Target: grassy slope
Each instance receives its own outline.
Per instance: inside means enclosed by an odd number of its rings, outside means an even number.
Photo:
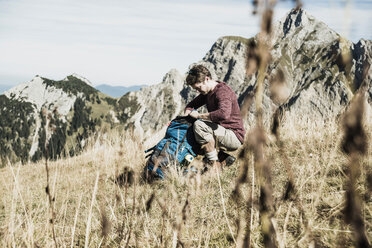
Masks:
[[[96,127],[96,130],[106,130],[111,128],[112,123],[113,123],[111,111],[115,111],[115,107],[107,102],[105,99],[106,97],[116,103],[116,99],[98,91],[94,93],[94,101],[85,101],[86,107],[91,108],[90,119],[98,119],[102,122]],[[71,148],[76,146],[76,138],[78,134],[76,131],[71,136],[67,135],[66,140],[66,147],[67,153]],[[74,109],[73,106],[67,116],[68,124],[67,130],[71,129],[71,121],[74,115]],[[81,135],[83,133],[83,129],[81,126],[78,131]],[[100,100],[99,104],[97,101],[97,95]]]
[[[143,148],[133,135],[114,133],[98,137],[96,145],[91,145],[87,151],[79,156],[49,163],[51,177],[50,188],[55,199],[54,203],[57,241],[60,246],[70,246],[72,242],[79,247],[84,246],[87,239],[91,247],[105,246],[114,247],[125,246],[127,242],[131,247],[170,247],[177,240],[188,246],[235,247],[234,242],[227,224],[227,218],[236,241],[238,229],[237,222],[250,216],[246,221],[251,231],[251,242],[254,247],[263,247],[259,217],[258,202],[257,172],[249,160],[248,182],[242,186],[242,196],[237,204],[231,196],[242,161],[223,171],[220,178],[223,201],[217,174],[210,174],[189,178],[178,175],[174,172],[167,181],[149,185],[136,182],[131,186],[119,188],[113,181],[116,175],[122,172],[124,167],[132,168],[138,175],[141,171],[144,161]],[[280,151],[274,138],[270,136],[265,156],[271,159],[277,240],[286,247],[307,247],[312,240],[325,247],[339,247],[338,241],[352,247],[351,227],[343,223],[342,217],[345,195],[345,172],[346,158],[338,149],[341,131],[336,125],[320,126],[313,124],[303,128],[297,123],[281,130],[284,149]],[[0,169],[0,193],[2,197],[0,204],[0,247],[25,246],[53,247],[53,240],[49,220],[48,203],[45,191],[46,183],[45,162],[22,166],[14,165]],[[285,163],[289,164],[294,172],[295,186],[299,193],[298,201],[283,201],[282,197],[287,179]],[[358,190],[362,195],[366,192],[365,183],[366,171],[372,169],[371,142],[369,142],[369,151],[361,163],[363,165]],[[363,216],[370,240],[372,239],[372,202],[369,198],[363,200]],[[253,208],[247,207],[247,200],[253,187]],[[304,229],[306,219],[311,235]],[[300,217],[300,205],[303,210],[306,218]],[[98,174],[97,193],[93,192]],[[151,205],[148,201],[153,193],[155,194]],[[106,239],[102,234],[103,230],[108,232]],[[372,127],[367,130],[371,134]],[[250,153],[247,158],[253,157]]]

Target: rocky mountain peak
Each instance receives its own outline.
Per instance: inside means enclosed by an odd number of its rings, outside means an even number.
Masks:
[[[47,85],[44,78],[39,76],[35,76],[30,82],[22,84],[12,88],[4,93],[8,98],[21,101],[30,102],[35,106],[37,111],[41,111],[42,107],[53,108],[58,108],[59,114],[63,115],[67,115],[76,99],[77,95],[72,95],[64,91],[63,89],[54,87],[53,85]]]
[[[92,86],[92,83],[87,79],[86,78],[75,73],[72,73],[74,74],[68,76],[64,79],[62,80],[65,81],[69,81],[69,78],[72,77],[73,77],[80,80],[81,81],[89,85],[90,86]]]
[[[163,78],[162,83],[163,84],[164,84],[172,86],[178,89],[183,86],[183,81],[182,83],[183,78],[183,74],[182,76],[176,69],[171,69],[168,73],[167,72]]]
[[[274,25],[274,30],[273,42],[283,41],[287,41],[292,45],[294,45],[293,49],[299,49],[304,41],[310,41],[312,40],[317,43],[309,42],[307,45],[309,46],[318,44],[324,42],[328,43],[333,40],[341,38],[339,37],[341,36],[331,29],[324,23],[318,20],[314,17],[301,8],[297,9],[296,8],[289,11],[287,15]]]
[[[308,26],[310,22],[315,20],[316,19],[309,15],[308,16],[307,12],[300,8],[301,9],[292,9],[281,22],[278,23],[283,23],[282,27],[284,36],[291,32],[294,32],[295,29],[300,26],[304,27]]]

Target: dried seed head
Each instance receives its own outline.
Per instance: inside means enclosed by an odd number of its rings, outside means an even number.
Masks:
[[[259,1],[257,0],[252,0],[253,9],[252,14],[254,15],[258,13],[258,5]]]
[[[345,38],[340,37],[339,44],[339,46],[341,50],[341,60],[342,66],[339,68],[343,68],[347,76],[349,75],[351,70],[352,64],[352,56],[349,44]]]
[[[356,247],[371,247],[365,231],[365,226],[364,219],[362,216],[362,207],[361,200],[358,194],[355,190],[355,181],[352,180],[353,176],[350,176],[348,188],[346,191],[346,202],[345,206],[343,210],[344,220],[347,224],[351,224],[354,229],[354,235]]]
[[[266,144],[267,140],[266,139],[265,131],[262,128],[256,127],[249,133],[246,143],[249,149],[254,150],[254,148],[260,144]]]
[[[242,161],[239,174],[236,180],[235,187],[230,196],[234,202],[238,204],[241,197],[240,186],[243,184],[247,182],[248,168],[249,161],[246,159],[243,161]]]
[[[254,99],[254,95],[253,92],[249,92],[244,98],[241,109],[241,113],[242,119],[246,119],[248,115],[249,111],[250,108],[252,104]]]
[[[246,141],[245,143],[244,143],[242,148],[238,154],[238,159],[243,159],[245,158],[245,154],[246,154],[248,150],[248,146]]]
[[[287,200],[291,199],[291,198],[294,194],[295,193],[294,190],[294,186],[292,182],[291,181],[287,181],[289,182],[287,183],[285,192],[282,198],[284,199],[282,200]]]
[[[249,76],[255,73],[260,65],[261,59],[259,55],[258,48],[256,43],[253,39],[248,42],[247,56],[246,67],[246,72],[248,76]]]
[[[272,207],[272,199],[271,190],[267,184],[261,187],[261,192],[259,200],[260,208],[261,221],[262,225],[262,230],[264,245],[266,247],[276,247],[275,242],[275,230],[270,219],[271,219],[271,214],[270,214]]]
[[[147,213],[150,209],[152,205],[153,201],[155,197],[155,194],[154,191],[146,202],[146,211]]]
[[[342,149],[344,153],[350,155],[354,153],[365,154],[367,151],[367,137],[364,130],[362,122],[363,121],[364,105],[364,94],[358,94],[352,103],[349,110],[346,112],[343,123],[344,131],[344,137],[342,143]]]
[[[355,209],[354,194],[355,192],[351,191],[353,190],[348,189],[346,192],[346,202],[345,206],[343,210],[344,217],[344,221],[348,224],[351,224],[354,218],[355,218],[354,213],[355,213]]]
[[[261,30],[267,33],[267,34],[271,34],[272,28],[272,24],[273,10],[271,9],[266,9],[264,12],[262,17]]]
[[[238,185],[239,184],[237,184],[234,189],[231,193],[230,197],[233,201],[234,202],[237,204],[238,204],[242,196],[241,195],[240,189]]]
[[[182,209],[182,220],[184,224],[186,221],[187,215],[189,204],[189,196],[188,194],[184,205]]]
[[[279,133],[280,119],[281,110],[278,108],[275,112],[273,117],[273,121],[271,130],[272,134],[274,134],[277,138],[279,137]]]
[[[106,214],[103,207],[101,209],[101,229],[102,227],[101,232],[103,237],[108,237],[106,236],[110,233],[111,229],[111,223],[107,216],[106,215]]]
[[[367,182],[367,186],[368,190],[372,193],[372,172],[369,172],[367,175],[367,179],[366,177]]]
[[[127,167],[124,167],[123,172],[124,173],[122,173],[116,177],[115,182],[116,183],[121,187],[128,186],[132,185],[134,181],[134,172],[131,168]]]
[[[293,0],[293,1],[296,5],[295,9],[297,10],[301,8],[302,8],[303,4],[301,0]]]
[[[284,72],[280,69],[278,69],[271,78],[270,81],[270,88],[269,86],[272,101],[277,105],[281,105],[286,102],[290,95],[290,90],[287,85],[285,81],[285,77]]]

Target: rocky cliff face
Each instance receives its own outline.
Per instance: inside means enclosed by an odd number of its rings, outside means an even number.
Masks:
[[[271,62],[268,67],[263,99],[264,121],[266,125],[270,125],[273,113],[280,108],[282,112],[283,120],[299,117],[309,121],[319,120],[326,121],[335,117],[347,106],[355,93],[360,88],[363,69],[366,64],[371,64],[371,41],[362,40],[355,44],[348,41],[332,30],[326,25],[300,9],[290,11],[287,16],[275,25],[271,42],[273,46]],[[185,76],[172,71],[167,74],[162,83],[145,88],[141,91],[129,94],[122,98],[134,101],[140,106],[134,114],[125,119],[126,124],[133,123],[146,137],[162,129],[168,122],[182,111],[186,103],[196,96],[196,93],[184,85]],[[248,43],[257,42],[257,37],[247,39],[240,37],[221,37],[216,42],[202,60],[197,63],[205,65],[211,72],[213,78],[224,81],[237,93],[240,105],[248,94],[254,95],[257,81],[257,73],[247,77],[246,68],[246,62],[248,50]],[[278,101],[273,101],[269,89],[271,76],[276,75],[279,71],[283,72],[286,96]],[[367,92],[369,107],[372,103],[372,91],[371,82],[372,68],[370,66],[366,80],[368,88]],[[245,121],[247,125],[253,125],[255,118],[255,106],[254,101],[249,110]],[[351,59],[351,63],[348,67],[343,61],[349,53]],[[125,107],[127,112],[129,107]]]
[[[367,61],[371,62],[370,58],[371,54],[365,47],[365,42],[361,41],[357,44],[353,44],[336,33],[323,23],[318,21],[313,17],[301,9],[297,11],[292,10],[287,17],[277,24],[273,40],[274,48],[272,53],[273,57],[273,62],[269,68],[269,74],[275,74],[276,70],[280,69],[284,71],[285,81],[291,93],[286,101],[279,105],[284,109],[286,116],[297,116],[301,115],[310,120],[319,119],[325,120],[333,118],[340,113],[349,102],[362,83],[358,73],[362,66]],[[345,63],[350,57],[351,64]]]
[[[144,137],[146,137],[163,128],[165,124],[178,115],[182,109],[183,105],[184,104],[180,93],[183,87],[184,76],[180,74],[177,70],[173,69],[164,76],[162,83],[153,86],[145,87],[139,91],[128,93],[118,100],[121,108],[119,114],[121,118],[127,127],[134,126],[137,131]]]
[[[364,79],[365,86],[367,89],[366,95],[368,102],[368,106],[372,106],[372,41],[370,40],[361,39],[358,43],[352,45],[351,50],[353,61],[353,65],[352,70],[355,74],[353,84],[354,82],[354,89],[358,89],[362,86],[363,80],[363,73],[367,74]]]
[[[43,108],[44,108],[51,112],[55,109],[58,109],[58,112],[63,122],[66,122],[66,116],[69,112],[74,104],[77,97],[82,97],[82,92],[77,95],[73,95],[69,94],[61,89],[56,88],[52,86],[48,88],[44,81],[44,79],[39,76],[37,76],[28,83],[25,83],[17,86],[4,93],[5,96],[15,101],[22,102],[26,102],[30,103],[33,107],[33,113],[28,115],[35,120],[35,128],[33,131],[31,147],[29,154],[32,157],[35,153],[39,145],[38,139],[39,137],[39,132],[41,125],[41,121],[40,114]]]

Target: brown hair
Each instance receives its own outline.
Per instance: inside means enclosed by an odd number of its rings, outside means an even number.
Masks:
[[[193,85],[200,82],[203,82],[207,76],[208,77],[211,78],[211,74],[210,72],[205,66],[201,65],[196,65],[190,69],[186,78],[186,84],[189,85]]]

